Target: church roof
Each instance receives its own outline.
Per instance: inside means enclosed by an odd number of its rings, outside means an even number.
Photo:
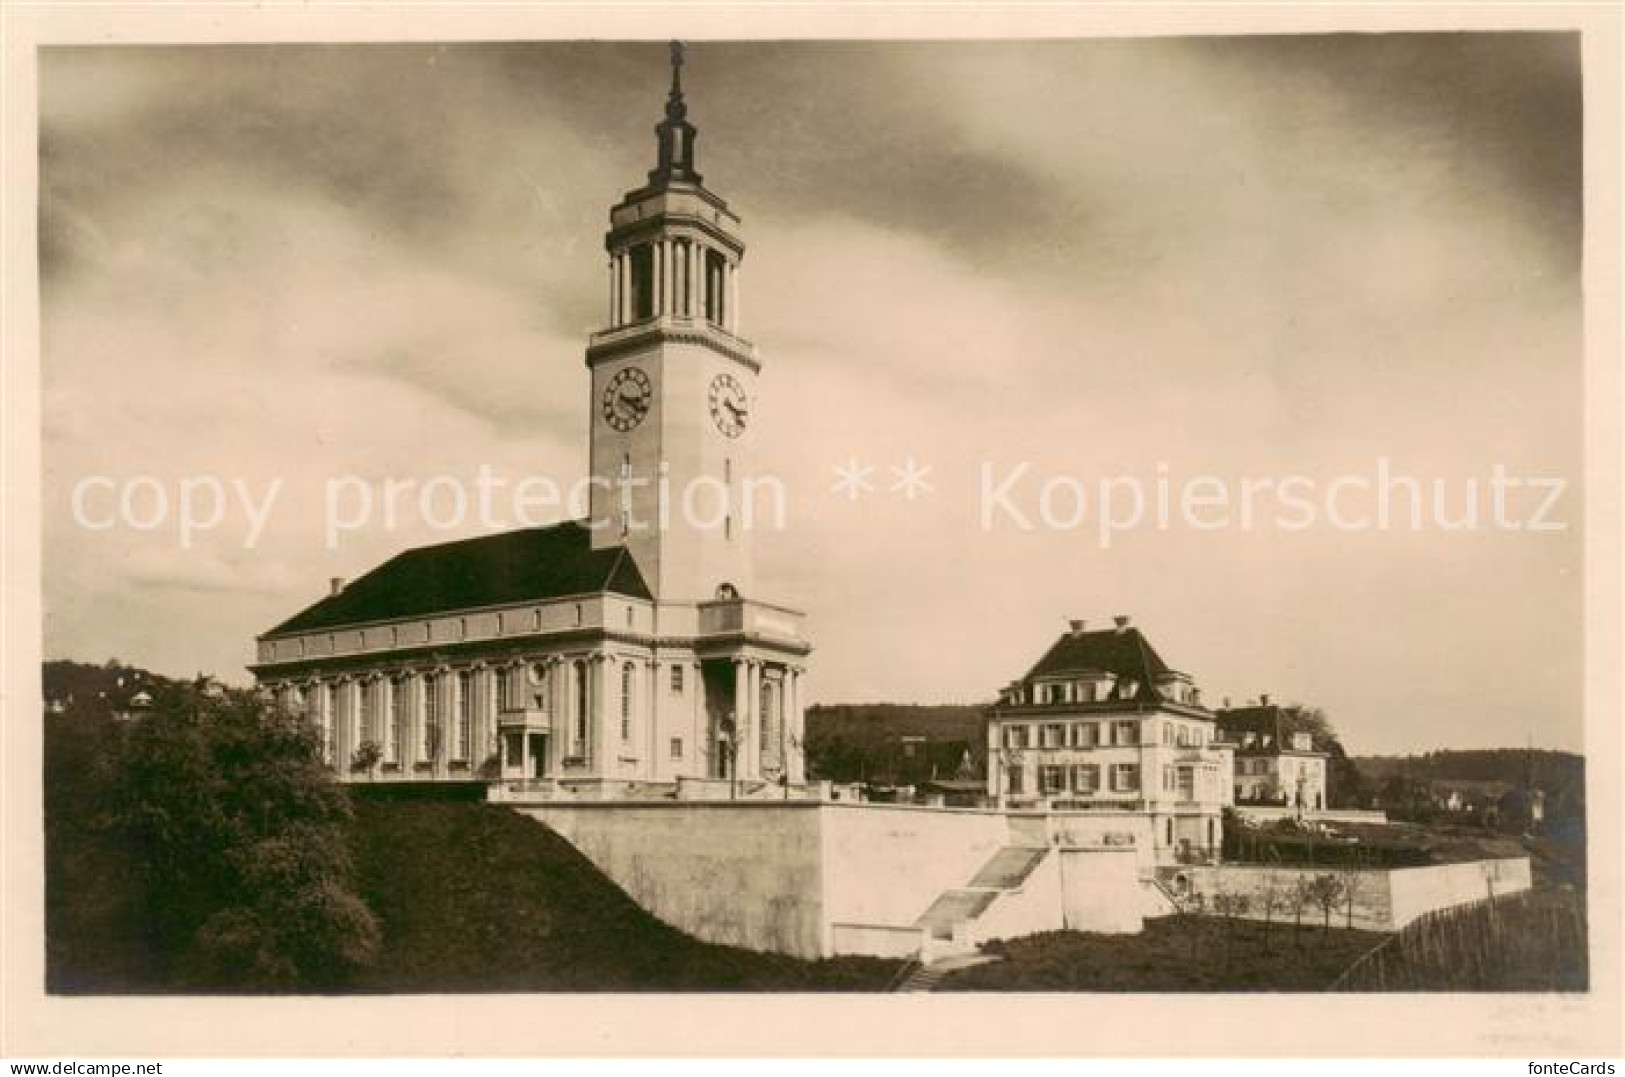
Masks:
[[[1156,700],[1162,698],[1156,687],[1157,679],[1172,672],[1137,627],[1124,626],[1094,631],[1069,631],[1059,638],[1023,679],[1028,682],[1047,677],[1066,674],[1107,673],[1115,675],[1119,683],[1132,680],[1138,683],[1137,699]]]
[[[457,610],[550,599],[569,595],[607,592],[645,599],[653,597],[626,547],[592,549],[592,533],[584,523],[574,521],[547,527],[519,530],[407,550],[269,631],[267,637],[354,624],[446,613]]]

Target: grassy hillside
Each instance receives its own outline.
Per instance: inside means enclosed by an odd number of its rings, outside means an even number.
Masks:
[[[359,978],[359,990],[386,992],[553,991],[863,991],[884,988],[898,964],[864,957],[811,962],[702,943],[665,925],[641,909],[567,843],[542,826],[507,809],[481,803],[376,800],[356,796],[352,846],[359,870],[362,895],[383,924],[384,946],[378,963]]]

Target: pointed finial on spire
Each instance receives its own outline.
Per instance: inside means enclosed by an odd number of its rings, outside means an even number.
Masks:
[[[676,180],[698,184],[702,179],[694,168],[694,144],[697,138],[697,130],[686,119],[687,110],[681,86],[681,70],[684,63],[684,45],[675,40],[668,44],[672,74],[671,86],[665,108],[665,118],[657,125],[658,153],[657,167],[649,173],[650,184],[664,184]]]

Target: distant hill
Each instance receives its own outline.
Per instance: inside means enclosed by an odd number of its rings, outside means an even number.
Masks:
[[[808,769],[813,776],[838,781],[864,781],[880,784],[915,784],[933,778],[951,779],[960,773],[968,752],[970,775],[979,779],[986,773],[986,705],[916,705],[873,703],[812,706],[806,712]]]
[[[1584,758],[1576,754],[1561,751],[1506,748],[1482,750],[1441,750],[1415,755],[1359,756],[1354,761],[1372,784],[1380,786],[1396,774],[1404,773],[1416,779],[1432,781],[1500,781],[1517,786],[1527,780],[1551,794],[1584,777]]]
[[[156,699],[185,687],[186,683],[112,660],[100,665],[69,660],[52,660],[42,663],[42,689],[46,704],[57,703],[65,707],[71,704],[75,713],[81,716],[102,715],[123,707],[135,693],[145,690]]]

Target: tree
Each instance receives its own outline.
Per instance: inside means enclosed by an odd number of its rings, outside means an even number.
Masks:
[[[1233,891],[1221,885],[1214,895],[1212,905],[1214,910],[1225,922],[1225,942],[1223,967],[1228,968],[1235,931],[1235,920],[1239,917],[1245,916],[1249,910],[1251,903],[1247,895]]]
[[[1259,908],[1263,915],[1263,952],[1270,953],[1273,939],[1272,925],[1275,913],[1287,911],[1291,900],[1288,889],[1279,873],[1273,870],[1267,870],[1262,873],[1259,896]]]
[[[1308,880],[1306,893],[1311,903],[1321,909],[1323,916],[1323,932],[1329,932],[1330,920],[1332,913],[1343,895],[1343,884],[1336,874],[1319,874]]]
[[[353,869],[343,835],[350,803],[320,763],[320,735],[309,722],[239,691],[214,700],[189,690],[156,707],[131,734],[119,761],[114,813],[118,825],[137,852],[153,926],[173,978],[183,985],[233,989],[283,990],[334,986],[371,960],[380,942],[377,921],[353,889]]]

